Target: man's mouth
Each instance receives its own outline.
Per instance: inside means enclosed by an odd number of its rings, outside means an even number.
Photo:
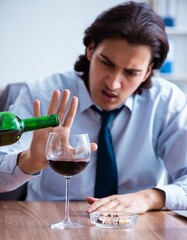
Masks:
[[[115,100],[113,99],[117,98],[117,94],[113,92],[109,92],[109,91],[104,90],[103,89],[102,94],[105,100],[110,101]]]

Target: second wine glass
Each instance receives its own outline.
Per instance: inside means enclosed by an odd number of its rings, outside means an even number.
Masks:
[[[75,223],[70,220],[69,211],[69,196],[70,180],[71,176],[75,175],[83,171],[88,164],[90,159],[91,152],[90,143],[89,139],[88,134],[71,134],[67,142],[65,138],[63,132],[51,132],[48,137],[46,147],[46,157],[48,161],[49,165],[53,170],[62,175],[65,176],[66,182],[66,186],[65,209],[65,216],[63,220],[57,223],[51,225],[52,228],[58,228],[62,229],[67,228],[75,228],[82,227],[82,225],[78,223]]]

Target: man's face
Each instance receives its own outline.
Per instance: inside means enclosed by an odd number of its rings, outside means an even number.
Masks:
[[[110,110],[114,109],[123,103],[147,78],[151,72],[152,66],[150,64],[151,54],[151,50],[148,46],[142,45],[132,45],[128,44],[126,40],[120,39],[111,38],[102,41],[95,49],[93,44],[91,44],[87,47],[87,57],[90,62],[89,81],[89,88],[91,96],[95,103],[101,108],[105,110]]]

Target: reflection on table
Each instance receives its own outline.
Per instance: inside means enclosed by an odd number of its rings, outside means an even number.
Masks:
[[[38,240],[54,240],[58,239],[73,240],[99,240],[103,239],[112,240],[126,239],[139,240],[174,240],[178,239],[182,240],[187,239],[187,218],[181,217],[170,211],[154,211],[139,215],[135,226],[131,229],[102,229],[96,227],[90,223],[89,215],[85,211],[89,205],[85,202],[70,202],[70,213],[73,220],[81,223],[85,226],[83,228],[75,229],[54,230],[49,226],[53,223],[60,221],[64,215],[64,202],[39,202],[5,201],[0,201],[0,240],[31,240],[29,239]]]

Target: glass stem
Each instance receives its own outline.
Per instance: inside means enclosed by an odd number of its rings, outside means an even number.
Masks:
[[[69,212],[69,189],[70,181],[70,177],[66,177],[66,189],[65,204],[65,217],[66,221],[70,221]]]

